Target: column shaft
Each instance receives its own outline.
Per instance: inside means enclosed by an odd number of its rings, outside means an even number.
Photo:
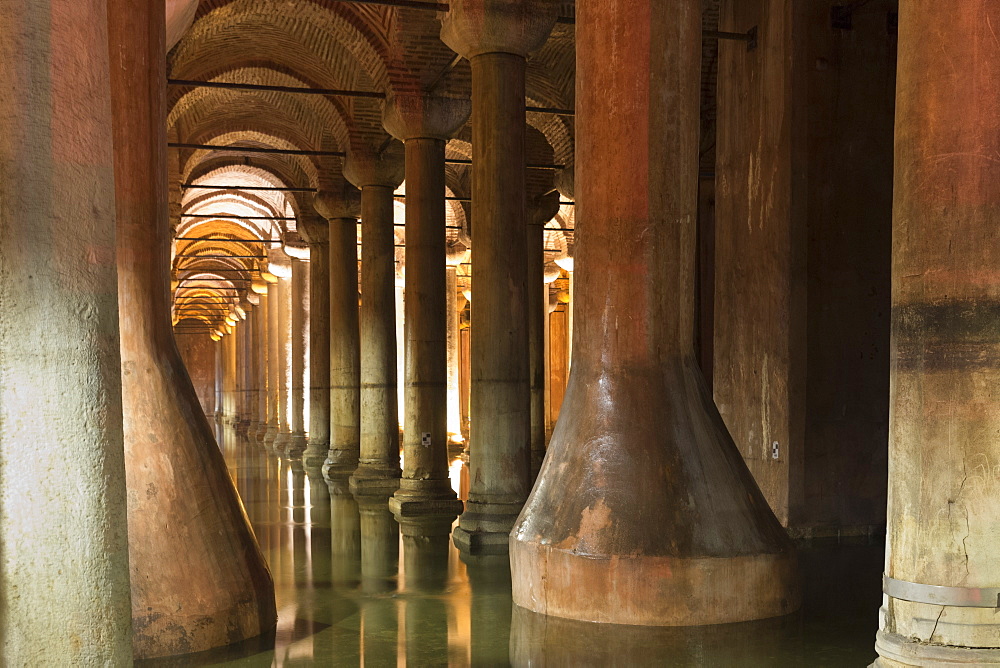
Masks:
[[[951,5],[913,0],[900,7],[893,218],[892,309],[888,506],[887,585],[876,644],[879,666],[941,665],[992,665],[1000,663],[1000,628],[995,609],[1000,583],[1000,502],[993,484],[1000,455],[1000,412],[995,388],[1000,379],[1000,332],[995,325],[999,294],[1000,166],[993,160],[1000,148],[994,120],[1000,104],[1000,48],[991,26],[1000,25],[1000,6],[989,0],[975,0]],[[963,607],[978,599],[987,607]]]
[[[135,658],[148,658],[196,652],[261,635],[276,623],[272,582],[221,453],[178,352],[170,325],[169,287],[170,229],[167,213],[165,142],[166,86],[163,3],[114,0],[108,2],[116,191],[117,235],[125,452],[128,487],[128,522]]]
[[[253,347],[251,354],[251,367],[253,375],[253,388],[250,393],[255,409],[255,421],[252,427],[251,438],[258,443],[264,443],[264,436],[267,432],[268,412],[268,366],[269,351],[268,340],[270,336],[270,314],[271,310],[269,306],[271,295],[269,286],[267,295],[260,295],[260,301],[254,314]]]
[[[331,395],[330,380],[331,326],[329,251],[329,241],[310,243],[310,267],[309,271],[310,291],[309,334],[310,339],[309,352],[310,356],[309,381],[310,423],[308,445],[302,461],[307,470],[321,467],[327,456],[330,446],[330,405]]]
[[[795,553],[729,436],[700,374],[693,350],[693,275],[697,193],[701,43],[700,0],[633,0],[580,4],[577,16],[577,129],[588,141],[578,145],[576,202],[579,209],[575,296],[573,370],[561,414],[533,491],[509,539],[515,604],[544,614],[597,622],[654,626],[713,624],[777,616],[793,611],[798,601]]]
[[[291,348],[292,375],[291,382],[291,391],[292,395],[290,422],[291,438],[288,448],[289,457],[299,458],[306,447],[304,414],[305,410],[305,394],[306,380],[305,376],[306,356],[309,335],[308,322],[309,296],[308,292],[309,282],[308,276],[310,265],[303,260],[292,259],[292,275],[291,298],[292,317],[291,330],[292,337]]]
[[[106,7],[104,1],[5,3],[0,10],[0,80],[5,92],[0,101],[0,287],[0,330],[0,592],[0,664],[13,666],[130,665],[132,656],[121,401],[122,397],[116,296],[114,187]]]
[[[399,490],[389,504],[401,522],[406,515],[435,513],[458,514],[462,507],[449,483],[447,455],[447,392],[445,244],[445,219],[444,140],[435,138],[410,138],[405,141],[406,206],[405,351],[406,388],[405,393],[404,468]]]
[[[548,304],[547,296],[548,288],[544,281],[543,224],[532,221],[526,227],[527,270],[528,336],[530,402],[530,442],[531,482],[535,479],[545,454],[546,437],[545,420],[545,327]]]
[[[282,298],[280,281],[268,284],[265,333],[266,342],[263,349],[264,358],[262,384],[266,389],[260,396],[260,409],[266,412],[266,423],[262,436],[263,443],[271,448],[275,448],[275,440],[279,431],[281,382],[280,378],[281,336],[281,312]]]
[[[331,219],[329,225],[330,275],[330,404],[331,424],[330,447],[324,469],[327,476],[352,473],[357,468],[360,450],[360,346],[356,220],[352,218]]]
[[[292,327],[291,277],[282,277],[275,286],[279,297],[277,313],[277,347],[276,420],[276,434],[274,445],[277,452],[282,455],[287,455],[287,448],[291,441],[291,420]]]
[[[361,281],[362,302],[360,314],[361,342],[361,451],[358,470],[352,475],[350,484],[353,492],[373,493],[378,492],[391,493],[398,487],[400,474],[399,451],[399,423],[397,397],[394,284],[395,276],[395,258],[393,218],[393,189],[387,186],[364,185],[361,196],[362,246]]]
[[[460,440],[462,433],[462,421],[460,391],[460,312],[457,273],[457,266],[449,264],[446,270],[446,294],[447,396],[447,428],[450,450],[452,435]],[[458,452],[462,450],[462,444],[458,442]]]
[[[473,169],[473,292],[476,301],[472,310],[470,479],[469,498],[454,540],[466,551],[503,552],[507,550],[507,536],[530,490],[530,400],[528,376],[526,221],[524,160],[525,132],[525,57],[508,53],[487,53],[471,58],[473,81],[473,145],[475,151]]]

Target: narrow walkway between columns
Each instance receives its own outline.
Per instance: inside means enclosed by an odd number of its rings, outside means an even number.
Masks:
[[[882,544],[821,544],[800,546],[803,593],[802,611],[786,617],[759,622],[688,628],[657,628],[596,625],[539,616],[512,605],[506,555],[491,564],[467,566],[447,537],[402,537],[388,507],[361,507],[350,494],[346,478],[328,486],[320,474],[307,475],[299,463],[280,458],[224,427],[216,434],[275,581],[279,623],[273,645],[245,645],[177,659],[174,665],[293,666],[453,666],[602,665],[657,666],[824,667],[863,666],[876,658],[870,637],[881,593]]]

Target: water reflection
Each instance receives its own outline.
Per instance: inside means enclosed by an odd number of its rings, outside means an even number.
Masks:
[[[304,470],[299,462],[282,459],[224,429],[218,434],[232,475],[275,581],[279,618],[275,638],[175,660],[162,665],[307,666],[589,666],[864,666],[875,657],[872,648],[880,591],[881,549],[878,545],[802,551],[805,607],[800,614],[784,619],[716,627],[660,629],[595,625],[544,617],[513,607],[510,596],[510,572],[506,557],[462,560],[450,541],[451,522],[447,518],[398,524],[388,509],[387,497],[352,497],[346,478],[326,481],[318,470]]]

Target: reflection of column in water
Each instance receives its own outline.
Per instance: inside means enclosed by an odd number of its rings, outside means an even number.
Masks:
[[[348,590],[355,588],[359,584],[361,549],[360,524],[358,504],[350,493],[347,476],[329,478],[331,541],[331,580],[335,589]]]
[[[419,524],[404,523],[400,526],[403,537],[403,546],[406,600],[404,621],[407,665],[429,665],[448,655],[448,621],[449,605],[440,595],[445,591],[448,580],[448,560],[450,541],[451,519],[434,519]]]
[[[511,585],[509,561],[507,555],[495,555],[475,557],[462,555],[462,560],[466,563],[471,592],[471,653],[472,665],[506,665],[508,661],[512,603],[511,598]]]
[[[330,528],[325,541],[316,540],[320,532],[314,529],[313,557],[315,565],[326,559],[324,574],[328,574],[331,585],[329,598],[331,627],[329,637],[333,648],[329,655],[337,657],[338,665],[360,665],[360,640],[357,625],[358,605],[351,597],[360,580],[361,535],[358,504],[349,492],[348,476],[344,475],[325,479],[319,469],[310,470],[310,479],[317,486],[328,485],[329,509],[326,513],[326,523]],[[314,505],[313,512],[321,512]],[[327,545],[326,552],[320,552]]]
[[[307,469],[306,473],[309,486],[309,493],[307,501],[309,510],[309,547],[310,571],[313,582],[318,587],[323,587],[330,582],[331,552],[331,499],[329,489],[319,469]]]
[[[306,524],[305,473],[301,460],[287,460],[291,474],[291,488],[290,492],[291,502],[289,513],[290,521],[287,526],[291,541],[292,561],[294,568],[294,577],[298,578],[300,573],[308,577],[308,565],[307,538],[308,528]]]
[[[542,615],[513,605],[510,635],[509,663],[514,667],[556,665],[579,666],[658,666],[673,665],[770,667],[774,665],[774,657],[787,652],[789,642],[799,635],[801,621],[797,615],[737,624],[686,627],[654,627],[593,623]]]
[[[398,620],[397,598],[388,596],[396,591],[399,562],[399,527],[388,507],[388,495],[356,496],[360,512],[361,544],[361,572],[362,592],[366,594],[362,604],[362,652],[365,665],[378,666],[390,666],[397,664]]]

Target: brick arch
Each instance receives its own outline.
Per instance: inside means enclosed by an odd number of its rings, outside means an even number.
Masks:
[[[228,130],[222,129],[217,135],[210,132],[199,136],[199,140],[191,142],[218,145],[232,145],[255,146],[291,149],[297,149],[301,147],[284,136],[270,132],[274,128],[266,128],[261,131],[254,129]],[[205,149],[181,149],[181,179],[189,179],[199,165],[217,160],[240,160],[243,156],[237,154]],[[313,185],[321,183],[321,168],[325,166],[322,160],[306,156],[281,156],[288,162],[292,163],[302,173],[308,175],[308,182]],[[262,154],[250,156],[250,161],[257,161]]]
[[[352,75],[363,73],[378,91],[388,89],[389,75],[386,66],[386,8],[358,6],[322,0],[289,0],[281,4],[280,11],[274,11],[270,5],[256,0],[203,0],[193,26],[170,55],[171,72],[176,75],[198,59],[204,51],[202,43],[217,43],[215,50],[234,50],[234,44],[241,36],[253,38],[247,40],[246,57],[255,58],[253,51],[269,43],[283,49],[297,44],[301,56],[303,49],[310,50],[327,62],[329,71],[324,75],[317,72],[316,80],[330,82],[329,75],[342,66],[333,52],[344,49],[358,65]],[[260,35],[270,35],[270,40],[261,40]],[[303,63],[293,68],[301,71]],[[340,87],[336,84],[324,87]]]
[[[333,106],[316,99],[304,100],[277,93],[265,93],[212,89],[199,89],[188,94],[177,106],[168,118],[168,128],[176,128],[179,141],[189,143],[205,143],[206,137],[225,132],[254,130],[282,138],[294,148],[310,150],[344,150],[349,140],[348,128],[352,121],[336,112]]]

